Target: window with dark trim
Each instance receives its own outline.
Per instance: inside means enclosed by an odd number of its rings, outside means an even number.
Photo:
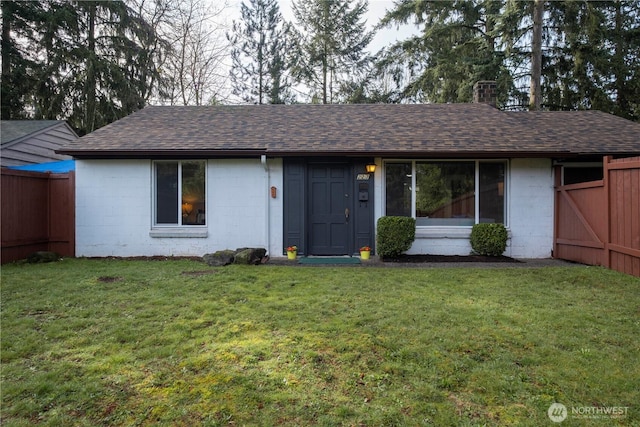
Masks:
[[[505,183],[506,161],[473,161],[420,160],[416,161],[389,161],[385,163],[385,215],[410,216],[416,218],[416,226],[471,226],[477,223],[490,222],[505,223]]]
[[[194,226],[206,224],[206,194],[205,190],[206,176],[206,161],[159,161],[154,163],[154,225],[165,226]]]

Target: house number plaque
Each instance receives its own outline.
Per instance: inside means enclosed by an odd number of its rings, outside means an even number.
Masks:
[[[366,173],[368,174],[357,174],[357,178],[356,179],[360,181],[361,180],[369,180],[370,176],[370,174]]]

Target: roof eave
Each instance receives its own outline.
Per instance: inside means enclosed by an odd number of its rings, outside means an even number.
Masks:
[[[316,157],[320,156],[325,157],[339,156],[352,157],[385,157],[408,158],[525,158],[551,158],[560,156],[567,157],[576,155],[568,151],[501,151],[497,150],[487,151],[454,150],[450,151],[440,150],[434,150],[430,151],[426,150],[378,150],[356,151],[333,151],[329,152],[286,150],[270,150],[266,153],[271,157]]]
[[[570,158],[574,157],[611,155],[622,156],[634,156],[639,154],[634,152],[573,152],[569,150],[542,151],[524,150],[493,150],[489,151],[467,150],[346,150],[323,151],[249,149],[241,150],[236,149],[218,150],[105,150],[60,149],[56,153],[72,156],[77,159],[178,159],[201,158],[246,158],[267,155],[271,157],[363,157],[428,158]]]
[[[253,157],[266,154],[265,150],[250,149],[246,150],[100,150],[62,149],[55,152],[57,153],[72,156],[77,159],[175,159],[198,158],[227,157]]]

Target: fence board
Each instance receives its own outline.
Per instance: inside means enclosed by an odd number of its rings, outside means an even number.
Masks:
[[[21,259],[36,251],[53,251],[63,256],[75,256],[75,172],[61,174],[41,173],[2,169],[1,174],[1,262],[5,263]]]
[[[554,247],[554,257],[594,265],[602,265],[629,274],[640,277],[640,157],[621,159],[612,159],[606,156],[603,161],[604,171],[604,179],[600,181],[562,186],[556,180]]]

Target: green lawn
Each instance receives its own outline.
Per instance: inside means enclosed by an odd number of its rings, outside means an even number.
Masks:
[[[3,266],[1,298],[2,425],[186,425],[316,425],[377,426],[554,425],[546,415],[551,402],[563,403],[570,415],[561,425],[640,425],[640,280],[596,267],[480,269],[442,269],[338,267],[234,266],[214,269],[195,261],[140,261],[68,259],[54,264]],[[573,407],[627,407],[624,417],[579,418],[571,412]]]

